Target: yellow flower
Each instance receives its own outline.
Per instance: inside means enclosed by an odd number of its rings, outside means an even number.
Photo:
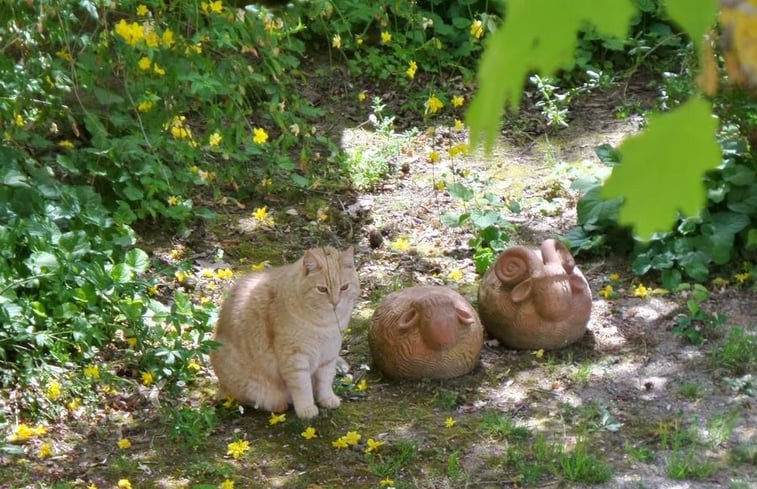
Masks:
[[[458,269],[453,269],[455,270],[450,271],[448,275],[448,279],[453,281],[457,281],[461,280],[463,276],[462,272]]]
[[[388,477],[380,481],[380,483],[381,487],[392,486],[394,483],[394,481]]]
[[[167,200],[168,205],[171,206],[175,206],[179,204],[180,200],[178,196],[170,196]]]
[[[151,47],[155,48],[159,46],[160,42],[160,38],[155,31],[151,30],[145,35],[145,41],[148,46]]]
[[[62,59],[66,60],[67,61],[71,61],[71,57],[69,53],[64,49],[57,51],[55,54]]]
[[[414,79],[417,69],[417,64],[415,61],[411,61],[410,60],[408,69],[406,71],[407,76],[411,79]]]
[[[153,67],[153,71],[158,75],[162,76],[166,74],[166,71],[156,63],[155,63]]]
[[[332,38],[332,47],[339,49],[341,48],[341,37],[339,34],[335,34]]]
[[[23,116],[20,114],[16,114],[15,117],[15,125],[19,127],[23,127],[25,124],[25,122]]]
[[[171,126],[171,133],[175,139],[182,139],[191,138],[191,133],[190,129],[180,126]]]
[[[459,154],[464,154],[468,152],[469,150],[469,146],[465,143],[461,143],[459,144],[454,146],[449,149],[449,153],[451,157],[453,157]]]
[[[439,153],[435,150],[433,150],[429,153],[428,158],[428,160],[432,163],[436,163],[440,161],[440,157]]]
[[[147,112],[153,108],[155,104],[155,102],[150,100],[145,100],[147,101],[143,101],[138,104],[137,109],[140,112]]]
[[[230,443],[228,446],[227,454],[235,459],[238,459],[248,451],[250,443],[246,440],[241,440],[236,442]]]
[[[750,274],[748,273],[739,273],[734,275],[734,277],[739,284],[743,284],[744,283],[750,278]]]
[[[607,299],[608,298],[613,294],[613,290],[612,286],[608,284],[603,289],[599,291],[599,295]]]
[[[187,368],[196,372],[200,371],[202,368],[200,364],[193,360],[189,360],[187,364]]]
[[[146,56],[142,57],[138,63],[138,65],[140,69],[145,71],[149,70],[152,64],[151,60],[147,57]]]
[[[232,480],[226,479],[219,485],[219,489],[234,489],[234,483]]]
[[[308,440],[315,438],[319,437],[318,436],[314,427],[310,426],[308,426],[301,434],[301,436]]]
[[[38,458],[45,458],[50,456],[53,454],[52,449],[52,444],[51,442],[47,442],[42,445],[39,450],[38,454]]]
[[[27,425],[23,423],[18,425],[15,433],[10,437],[10,441],[24,441],[32,437],[46,434],[47,431],[46,428],[41,426],[36,428],[32,428]]]
[[[649,293],[647,288],[642,284],[639,284],[634,290],[633,295],[634,297],[638,297],[643,298],[647,297]]]
[[[164,31],[164,32],[162,36],[162,41],[163,45],[170,48],[174,43],[175,42],[174,37],[174,32],[169,28]]]
[[[84,369],[84,373],[85,377],[92,378],[100,378],[100,376],[99,367],[95,365],[89,365]]]
[[[362,45],[364,41],[362,37],[363,36],[358,35],[357,34],[355,38],[357,46],[361,46]]]
[[[216,270],[216,277],[221,280],[225,280],[229,279],[233,277],[233,272],[231,269],[227,268],[225,269],[220,269]]]
[[[253,218],[260,221],[264,220],[268,215],[267,207],[263,206],[265,207],[257,208],[253,213]]]
[[[460,120],[459,119],[455,119],[453,129],[456,131],[461,131],[465,128],[465,124]]]
[[[67,140],[63,140],[58,143],[58,146],[63,147],[61,148],[71,149],[75,147],[74,143],[69,140],[65,139]]]
[[[358,94],[358,98],[361,102],[366,100],[367,96],[367,92],[364,90]]]
[[[114,31],[123,38],[126,43],[133,46],[145,37],[143,26],[137,23],[138,22],[129,23],[122,19],[116,25]]]
[[[381,33],[381,42],[384,44],[388,44],[392,39],[392,34],[386,31],[385,31]]]
[[[222,404],[224,408],[228,409],[232,409],[236,404],[236,400],[229,396],[227,396]]]
[[[618,281],[620,277],[619,274],[615,273],[612,273],[609,277],[610,280],[613,281]]]
[[[479,39],[483,36],[484,32],[484,28],[483,23],[481,20],[475,20],[471,25],[470,30],[470,34],[477,39]]]
[[[268,135],[266,131],[262,128],[255,128],[253,131],[253,142],[257,144],[263,144],[267,141],[269,136]]]
[[[532,353],[535,357],[539,359],[543,358],[544,354],[544,349],[540,349],[533,352]]]
[[[48,386],[45,395],[48,399],[53,400],[58,398],[61,394],[60,384],[56,381],[52,381]]]
[[[150,372],[142,372],[141,375],[143,385],[148,386],[150,386],[154,381],[154,375]]]
[[[445,426],[446,428],[450,428],[454,426],[456,422],[452,417],[448,417],[445,421]]]
[[[364,379],[362,379],[356,386],[356,390],[361,392],[367,390],[367,381]]]
[[[345,448],[349,447],[344,437],[340,437],[340,438],[334,441],[332,441],[332,447],[337,448]]]
[[[438,191],[444,191],[446,188],[446,183],[443,181],[441,181],[437,183],[435,187]]]
[[[266,261],[262,261],[258,263],[250,265],[250,269],[253,271],[258,271],[262,270],[267,266],[268,262]]]
[[[130,348],[134,348],[137,344],[137,338],[133,337],[130,337],[125,339]]]
[[[451,102],[453,107],[457,108],[463,105],[465,100],[463,96],[454,96]]]
[[[82,399],[77,397],[73,399],[66,404],[67,409],[71,411],[74,411],[78,410],[82,403]]]
[[[209,3],[205,2],[201,2],[201,8],[206,14],[210,12],[221,13],[223,8],[221,0],[217,0]]]
[[[117,484],[118,489],[132,489],[132,485],[128,479],[120,479]]]
[[[278,415],[274,413],[271,413],[269,420],[269,425],[276,425],[276,424],[284,422],[286,419],[286,414],[283,413]]]
[[[397,251],[402,251],[406,250],[410,248],[410,240],[407,238],[400,238],[390,245],[390,247]]]
[[[343,438],[348,445],[356,445],[361,438],[361,435],[354,431],[349,431]]]
[[[136,10],[136,14],[139,16],[147,16],[149,12],[148,8],[145,5],[139,4]]]
[[[125,438],[120,440],[119,440],[117,444],[120,449],[126,449],[131,447],[131,443],[129,439]]]
[[[379,450],[377,449],[385,444],[386,443],[381,441],[377,441],[371,438],[367,439],[367,444],[366,453],[370,453]]]
[[[92,482],[88,488],[86,489],[98,489],[96,485],[93,483]]]
[[[211,147],[215,147],[219,146],[222,140],[222,136],[217,132],[215,132],[209,136],[209,144]]]
[[[435,96],[431,96],[426,102],[425,105],[426,109],[426,113],[434,114],[444,107],[443,103],[440,99]]]

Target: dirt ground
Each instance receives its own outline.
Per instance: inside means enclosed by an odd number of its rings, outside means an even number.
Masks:
[[[478,195],[489,193],[520,204],[520,213],[504,211],[513,228],[510,243],[534,246],[546,238],[559,236],[575,225],[577,193],[570,188],[572,180],[601,170],[593,148],[602,143],[615,144],[638,129],[640,119],[618,120],[612,115],[618,94],[600,94],[573,108],[571,127],[547,137],[506,132],[490,157],[475,153],[449,158],[447,149],[465,140],[465,132],[437,127],[435,133],[389,134],[371,130],[370,125],[344,130],[342,141],[346,152],[388,164],[388,176],[351,197],[325,196],[294,202],[275,200],[249,202],[243,210],[230,204],[219,223],[192,234],[184,244],[197,269],[231,267],[241,273],[249,263],[268,261],[273,265],[296,259],[304,249],[322,244],[354,245],[362,292],[343,351],[353,381],[367,380],[368,390],[343,389],[343,406],[313,421],[321,439],[305,441],[298,435],[305,427],[291,412],[281,431],[268,423],[269,412],[228,413],[215,404],[215,379],[206,365],[197,383],[166,404],[221,410],[217,424],[202,433],[204,446],[195,451],[182,451],[172,436],[172,422],[159,412],[161,391],[141,389],[113,404],[95,419],[65,421],[56,430],[68,453],[34,465],[18,483],[0,479],[0,487],[52,487],[56,481],[69,481],[74,486],[109,487],[127,473],[136,487],[216,487],[225,477],[236,481],[235,487],[270,488],[379,487],[382,479],[392,478],[397,488],[446,488],[585,487],[549,472],[528,483],[509,462],[515,441],[492,435],[487,421],[493,412],[569,451],[587,440],[592,454],[612,466],[611,480],[591,487],[703,489],[757,487],[757,407],[754,394],[734,391],[723,368],[711,360],[711,352],[722,344],[729,328],[739,327],[751,334],[757,333],[757,296],[746,288],[712,286],[706,310],[724,313],[728,319],[721,332],[703,345],[690,345],[672,331],[687,297],[680,295],[632,296],[639,282],[623,257],[576,258],[592,289],[593,307],[588,333],[579,343],[555,352],[512,351],[487,339],[477,368],[468,375],[447,381],[393,382],[374,370],[366,340],[369,319],[380,299],[399,287],[439,283],[455,288],[475,304],[478,279],[469,241],[474,235],[469,227],[451,228],[441,223],[443,213],[469,210],[446,189],[453,181],[465,184]],[[373,458],[358,451],[334,452],[329,442],[352,428],[386,443],[384,454]],[[681,456],[693,464],[712,464],[713,470],[700,478],[671,479],[670,460]],[[242,462],[223,457],[228,443],[241,438],[251,440],[253,456]],[[261,229],[250,218],[251,209],[266,205],[277,225]],[[164,256],[174,243],[148,238],[141,244],[156,256]],[[132,439],[134,458],[125,457],[115,444],[124,435]],[[606,300],[598,294],[609,283],[618,297]],[[435,149],[443,156],[432,164],[427,155]],[[15,469],[0,469],[0,476],[16,477]],[[445,430],[443,419],[453,418],[457,426]],[[223,290],[214,291],[213,300],[220,305]],[[660,286],[643,278],[649,290]],[[19,461],[0,455],[10,465]]]

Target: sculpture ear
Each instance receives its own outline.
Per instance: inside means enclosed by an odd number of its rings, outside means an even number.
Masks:
[[[403,313],[400,317],[398,321],[398,325],[401,330],[405,330],[415,326],[418,320],[418,314],[415,308],[411,308]]]
[[[560,258],[563,267],[567,274],[571,274],[576,266],[575,259],[562,242],[556,241],[555,248]]]
[[[517,285],[512,289],[511,294],[511,298],[514,303],[519,303],[524,301],[530,297],[531,293],[532,285],[532,281],[530,277]]]
[[[307,276],[308,275],[317,271],[321,269],[321,265],[316,257],[314,253],[307,249],[303,257],[303,275]]]
[[[535,268],[543,268],[541,262],[533,251],[521,246],[514,246],[503,252],[494,264],[494,272],[499,280],[506,286],[512,286],[528,278]]]
[[[575,293],[579,292],[583,292],[587,287],[587,283],[585,278],[581,275],[574,273],[569,276],[569,281],[571,288],[571,290]]]
[[[473,315],[467,310],[461,307],[455,307],[456,313],[459,320],[462,324],[469,326],[475,323],[475,319]]]

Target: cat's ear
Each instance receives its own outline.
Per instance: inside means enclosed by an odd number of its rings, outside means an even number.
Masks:
[[[307,250],[303,257],[303,274],[306,276],[317,271],[321,269],[321,264],[317,259],[315,255],[311,250]]]
[[[347,249],[341,252],[340,255],[342,265],[348,267],[354,267],[354,249],[352,246]]]

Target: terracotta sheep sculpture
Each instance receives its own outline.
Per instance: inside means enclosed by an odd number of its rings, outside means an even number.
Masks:
[[[417,286],[388,294],[374,312],[369,333],[369,344],[375,364],[386,376],[397,379],[444,379],[460,376],[469,372],[476,366],[483,343],[483,327],[474,309],[464,297],[452,289],[441,286]]]
[[[564,347],[580,339],[586,332],[592,305],[591,291],[587,282],[569,251],[558,241],[549,238],[543,242],[539,251],[516,245],[504,251],[482,279],[478,295],[480,317],[488,333],[507,347],[515,349],[556,349]]]

